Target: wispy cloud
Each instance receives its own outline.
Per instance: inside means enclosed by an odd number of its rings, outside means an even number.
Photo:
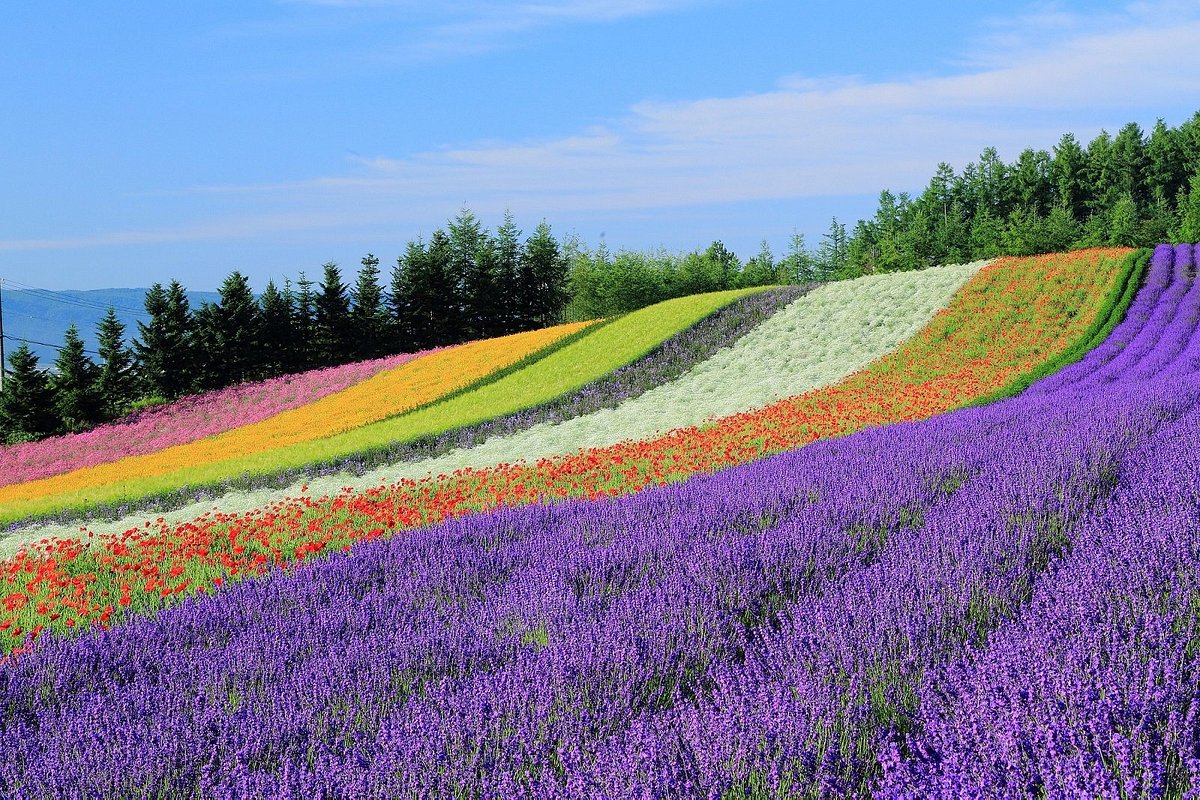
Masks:
[[[414,0],[279,0],[280,5],[305,8],[320,12],[324,21],[330,15],[349,16],[357,25],[378,25],[383,21],[399,39],[385,58],[390,61],[410,61],[444,57],[461,57],[512,45],[519,35],[554,26],[610,23],[633,18],[680,11],[728,0],[544,0],[540,2],[517,1],[447,0],[431,3]],[[292,19],[274,21],[273,29],[280,32],[306,30],[302,22]]]

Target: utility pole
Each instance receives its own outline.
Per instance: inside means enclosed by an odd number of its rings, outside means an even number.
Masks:
[[[3,316],[3,307],[2,303],[3,293],[3,278],[0,276],[0,392],[3,392],[4,383],[5,363]]]

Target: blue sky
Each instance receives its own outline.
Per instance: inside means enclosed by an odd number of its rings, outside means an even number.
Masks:
[[[6,7],[0,41],[0,277],[49,288],[137,287],[176,276],[192,289],[213,289],[230,270],[241,269],[258,286],[334,260],[352,270],[367,251],[391,263],[409,240],[445,224],[465,203],[493,230],[508,207],[526,232],[545,218],[560,237],[573,233],[590,245],[688,250],[720,238],[745,258],[765,239],[780,252],[795,229],[815,242],[834,214],[848,223],[872,213],[879,189],[919,191],[942,159],[960,168],[991,144],[1010,160],[1025,146],[1050,148],[1068,129],[1084,139],[1134,120],[1148,129],[1158,117],[1175,126],[1200,109],[1200,5],[1193,2],[877,2],[809,3],[792,0],[440,0],[239,0],[201,3],[24,3]]]

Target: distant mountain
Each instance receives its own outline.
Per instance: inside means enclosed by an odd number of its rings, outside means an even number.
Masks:
[[[14,349],[20,340],[26,340],[38,356],[43,367],[50,367],[56,356],[56,347],[61,346],[65,331],[73,323],[77,326],[87,348],[92,351],[97,349],[96,327],[110,306],[115,307],[118,316],[125,325],[128,342],[138,334],[137,322],[149,320],[143,306],[147,288],[121,288],[90,290],[68,290],[60,291],[13,289],[5,288],[3,292],[3,329],[6,339],[4,344],[6,355]],[[217,292],[187,292],[193,309],[205,301],[214,302],[220,300]]]

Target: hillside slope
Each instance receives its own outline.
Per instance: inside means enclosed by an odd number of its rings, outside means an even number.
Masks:
[[[66,783],[110,795],[133,787],[303,795],[620,797],[690,788],[712,796],[976,797],[1047,796],[1183,796],[1200,782],[1195,686],[1200,664],[1200,395],[1200,295],[1191,246],[1157,249],[1146,286],[1120,325],[1081,362],[1009,400],[813,444],[766,460],[608,502],[578,502],[500,510],[367,545],[299,571],[244,584],[100,635],[50,641],[8,669],[0,775],[37,793]],[[117,767],[96,742],[130,755]]]

